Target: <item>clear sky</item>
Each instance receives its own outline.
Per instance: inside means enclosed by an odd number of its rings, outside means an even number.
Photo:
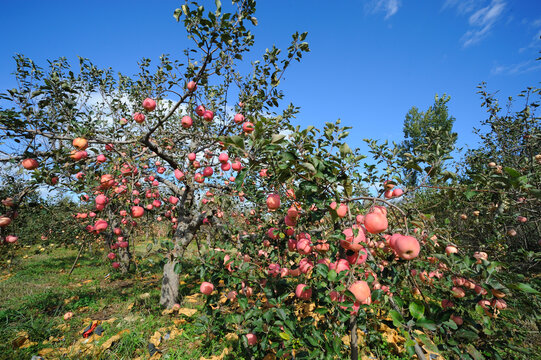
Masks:
[[[311,50],[299,64],[294,64],[280,84],[289,101],[302,108],[296,122],[303,126],[314,125],[320,127],[324,122],[342,118],[342,125],[353,126],[349,142],[352,146],[361,146],[363,137],[401,141],[404,116],[413,105],[425,110],[433,102],[434,95],[446,93],[451,96],[450,113],[456,117],[455,131],[459,132],[459,144],[474,146],[477,140],[471,131],[485,116],[475,87],[482,81],[487,81],[489,91],[498,91],[498,97],[503,101],[528,86],[538,86],[541,79],[541,61],[537,61],[541,47],[541,0],[358,0],[336,1],[302,0],[259,0],[257,14],[259,24],[253,31],[256,37],[255,52],[259,54],[274,44],[281,48],[286,48],[293,32],[307,32]],[[182,25],[174,20],[172,13],[183,1],[98,0],[90,1],[59,0],[53,1],[33,0],[15,1],[1,0],[0,31],[3,35],[0,50],[0,89],[13,87],[14,53],[23,53],[45,67],[46,60],[64,56],[77,66],[77,56],[87,57],[102,67],[109,67],[130,75],[136,72],[138,60],[145,56],[156,61],[162,52],[181,56],[181,50],[189,44]],[[209,9],[214,7],[214,1],[203,1]]]

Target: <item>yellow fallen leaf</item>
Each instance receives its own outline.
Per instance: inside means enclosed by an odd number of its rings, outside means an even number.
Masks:
[[[162,336],[160,332],[156,331],[152,337],[150,338],[149,342],[153,344],[157,347],[160,345]]]
[[[200,294],[193,294],[195,295],[190,295],[185,297],[184,300],[189,303],[198,303],[200,300]]]
[[[231,351],[227,348],[224,348],[221,354],[216,356],[211,356],[210,358],[200,357],[200,360],[223,360],[226,355],[230,353],[228,352]]]
[[[12,346],[16,348],[18,348],[22,346],[28,339],[28,333],[25,331],[19,331],[16,335],[14,340],[12,340]]]
[[[238,341],[239,338],[237,334],[232,332],[225,335],[225,340],[227,341],[234,342]]]
[[[124,329],[104,342],[101,346],[101,347],[103,350],[108,349],[112,346],[112,344],[120,339],[122,335],[123,335],[130,332],[129,331],[128,329]]]
[[[184,315],[189,317],[194,315],[199,310],[195,309],[185,308],[180,308],[178,311],[178,312],[180,315]]]
[[[169,315],[173,313],[175,311],[172,309],[166,309],[162,311],[162,315]]]
[[[127,310],[130,310],[134,307],[135,303],[131,302],[133,303],[131,303],[127,306]]]
[[[173,319],[173,323],[177,326],[184,324],[187,322],[185,319]]]
[[[160,352],[157,352],[153,354],[149,359],[150,360],[156,360],[161,359],[162,355]]]
[[[263,359],[264,360],[275,360],[276,358],[275,354],[271,353],[267,354]]]
[[[173,340],[178,336],[180,336],[183,332],[183,330],[180,330],[175,327],[173,327],[173,328],[169,334],[169,339],[167,340]]]
[[[48,356],[46,355],[50,354],[56,350],[52,348],[43,348],[45,349],[41,349],[38,353],[38,355],[39,355],[43,357]]]

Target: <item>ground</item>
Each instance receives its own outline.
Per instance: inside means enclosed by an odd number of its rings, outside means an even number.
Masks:
[[[41,251],[36,246],[22,249],[9,268],[4,268],[0,273],[0,359],[29,359],[34,355],[40,355],[47,359],[65,358],[74,359],[150,359],[151,342],[159,351],[151,358],[197,359],[221,354],[227,345],[222,342],[205,342],[197,325],[198,310],[204,304],[197,294],[197,280],[184,275],[181,284],[183,299],[181,313],[166,313],[159,307],[160,265],[139,269],[141,276],[131,280],[122,279],[110,266],[99,249],[84,252],[71,275],[67,275],[77,255],[77,249],[67,249],[53,246]],[[98,321],[104,330],[102,336],[94,335],[86,339],[81,334],[93,321]],[[64,320],[64,314],[71,311],[75,315],[69,320]]]

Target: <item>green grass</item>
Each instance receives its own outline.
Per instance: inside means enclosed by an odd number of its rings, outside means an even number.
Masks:
[[[162,341],[158,349],[162,350],[162,359],[199,359],[199,357],[220,354],[224,347],[223,342],[212,342],[210,346],[204,342],[201,327],[197,326],[198,314],[188,318],[177,315],[163,315],[159,305],[160,287],[160,266],[141,265],[144,276],[134,279],[133,274],[124,279],[110,268],[109,262],[103,260],[103,253],[83,253],[70,277],[68,273],[77,255],[77,249],[49,248],[43,253],[35,248],[25,248],[13,262],[9,270],[0,272],[0,359],[29,359],[44,349],[57,349],[67,348],[81,341],[81,331],[90,323],[90,319],[108,321],[103,323],[104,332],[97,342],[97,347],[122,330],[129,330],[108,349],[98,354],[73,354],[62,358],[79,359],[120,359],[149,358],[148,343],[153,334],[160,329],[174,326],[183,333],[172,340]],[[26,348],[18,348],[11,343],[20,331],[25,331],[33,345]],[[196,293],[196,278],[186,278],[181,290],[182,294]],[[65,322],[62,315],[71,310],[75,314],[71,320]],[[50,354],[45,359],[58,358],[58,355]],[[186,319],[183,323],[175,324],[173,320]],[[69,328],[58,328],[64,324],[68,324]],[[144,246],[141,246],[140,254],[144,253]],[[8,272],[14,275],[5,279]],[[48,343],[49,338],[56,341]],[[185,307],[194,307],[188,303]],[[162,336],[170,331],[165,330]]]

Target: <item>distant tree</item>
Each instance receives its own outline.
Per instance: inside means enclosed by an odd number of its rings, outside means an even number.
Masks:
[[[450,96],[444,94],[441,98],[436,93],[434,104],[425,111],[421,111],[416,107],[412,107],[406,115],[403,128],[404,140],[399,146],[399,155],[400,161],[404,167],[404,178],[406,186],[411,187],[418,185],[421,181],[424,172],[426,177],[432,183],[443,180],[447,180],[452,174],[444,170],[444,162],[452,158],[450,154],[455,148],[457,133],[451,131],[456,118],[449,114],[447,103],[449,102]],[[436,180],[438,175],[442,176]]]

